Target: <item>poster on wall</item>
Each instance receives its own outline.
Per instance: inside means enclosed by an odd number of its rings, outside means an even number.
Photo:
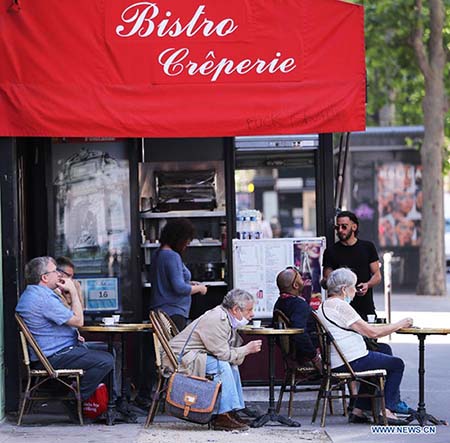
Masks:
[[[399,162],[388,162],[378,167],[377,174],[378,211],[379,215],[378,230],[378,239],[381,247],[396,246],[400,247],[411,246],[419,246],[421,237],[421,218],[423,198],[422,193],[422,166]]]
[[[75,264],[77,274],[100,274],[111,277],[121,275],[121,268],[126,265],[126,259],[129,255],[130,220],[129,199],[129,167],[126,155],[126,142],[120,141],[93,143],[83,142],[78,139],[63,140],[53,140],[52,149],[53,182],[55,209],[55,256],[69,256]]]
[[[251,293],[255,299],[255,318],[272,318],[273,307],[279,295],[276,280],[278,273],[289,266],[296,266],[303,276],[305,285],[302,295],[308,300],[316,297],[321,294],[320,281],[323,254],[326,244],[324,236],[313,238],[286,238],[251,240],[233,240],[233,266],[234,272],[233,287],[243,289]]]

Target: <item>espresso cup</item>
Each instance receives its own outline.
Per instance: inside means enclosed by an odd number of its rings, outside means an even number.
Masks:
[[[376,315],[372,314],[368,314],[367,316],[368,320],[368,323],[375,323]]]
[[[261,320],[253,320],[252,325],[255,328],[260,328],[261,326]]]
[[[102,319],[102,323],[105,325],[113,325],[114,323],[114,318],[112,317],[103,317]]]
[[[120,319],[120,314],[114,314],[113,316],[112,314],[113,322],[115,323],[119,323]]]

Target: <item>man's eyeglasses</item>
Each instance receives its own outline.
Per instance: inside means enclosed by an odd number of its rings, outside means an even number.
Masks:
[[[293,266],[289,266],[284,269],[286,270],[293,270],[294,272],[294,277],[290,285],[290,287],[292,287],[297,278],[298,275],[300,275],[300,271],[297,267]]]
[[[54,270],[45,272],[41,274],[41,276],[46,275],[53,273],[58,273],[62,272],[58,269],[56,269]]]
[[[73,274],[71,274],[59,268],[57,268],[56,271],[65,276],[68,278],[73,278]]]
[[[349,226],[348,224],[336,224],[334,228],[336,231],[343,230],[345,231],[346,230],[350,227]]]

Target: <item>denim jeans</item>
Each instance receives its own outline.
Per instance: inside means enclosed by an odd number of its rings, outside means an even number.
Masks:
[[[400,399],[400,384],[402,379],[404,368],[404,363],[402,359],[393,356],[388,353],[391,352],[389,345],[385,345],[382,349],[386,353],[371,351],[365,356],[350,362],[350,364],[354,371],[364,371],[374,369],[384,369],[387,371],[385,387],[385,398],[386,408],[393,410]],[[370,409],[370,399],[366,398],[358,398],[355,403],[355,407],[361,409]],[[362,384],[358,393],[368,392],[368,386]],[[341,371],[345,372],[345,366],[334,369],[338,372]]]
[[[81,378],[80,387],[82,400],[88,399],[95,391],[98,385],[114,367],[114,360],[111,354],[103,351],[91,350],[82,344],[57,352],[48,359],[55,369],[84,369],[84,374]]]
[[[113,345],[112,352],[113,358],[115,363],[112,372],[112,381],[113,385],[112,387],[113,399],[114,401],[121,396],[121,376],[122,372],[121,365],[121,351],[119,347],[119,353]],[[87,341],[83,343],[88,349],[98,351],[103,351],[108,352],[108,345],[106,342],[96,341]]]
[[[214,374],[214,380],[221,381],[222,385],[218,400],[216,404],[216,413],[220,414],[231,411],[243,409],[245,406],[243,398],[243,394],[241,381],[238,367],[229,363],[229,362],[218,360],[215,357],[208,355],[206,365],[206,374]]]

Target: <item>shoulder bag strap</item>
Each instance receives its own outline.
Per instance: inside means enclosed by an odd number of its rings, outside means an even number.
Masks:
[[[201,319],[198,319],[192,329],[188,336],[188,337],[185,343],[178,356],[178,364],[181,365],[182,356],[184,355],[184,351],[186,347],[192,336],[192,335],[200,320]]]
[[[196,323],[193,327],[183,347],[178,356],[178,365],[181,366],[182,358],[183,354],[184,356],[184,351],[187,345],[191,338],[193,333],[199,322],[201,318],[201,316],[196,322]],[[219,360],[215,357],[217,361],[217,374],[219,374],[220,376]]]
[[[339,325],[332,320],[325,314],[324,307],[323,308],[324,303],[321,304],[321,309],[324,316],[326,320],[330,322],[330,323],[343,330],[355,333],[359,335],[360,335],[359,333],[351,329],[343,327]]]

